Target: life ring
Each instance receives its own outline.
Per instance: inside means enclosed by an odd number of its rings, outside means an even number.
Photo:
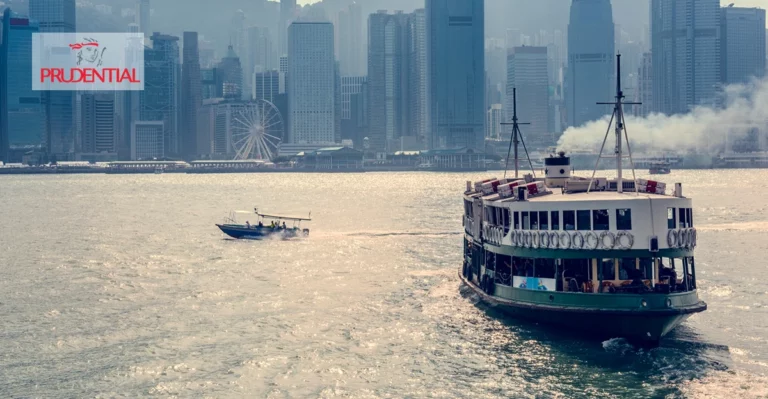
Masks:
[[[512,246],[517,246],[518,244],[517,239],[517,235],[515,230],[511,231],[510,238],[511,238]]]
[[[568,232],[564,231],[559,234],[559,240],[560,248],[566,249],[570,248],[572,244],[572,240],[571,236]]]
[[[549,248],[550,246],[550,238],[548,233],[546,232],[540,232],[539,234],[540,238],[539,239],[540,247],[543,248]]]
[[[539,236],[538,232],[534,231],[531,234],[532,247],[535,248],[539,248],[540,241],[539,240]]]
[[[692,229],[687,227],[685,235],[686,237],[685,248],[687,248],[687,249],[691,248],[692,236]]]
[[[583,249],[583,248],[585,244],[585,240],[583,234],[577,231],[572,234],[572,243],[571,248],[576,249]]]
[[[600,234],[599,239],[600,243],[603,249],[609,249],[607,250],[613,249],[616,244],[616,238],[614,234],[612,232],[608,231],[604,231]],[[606,238],[608,238],[608,242],[606,244]]]
[[[527,249],[527,247],[531,247],[532,240],[530,231],[524,231],[524,245]]]
[[[687,229],[679,229],[678,236],[679,236],[678,240],[678,247],[681,248],[686,248],[688,239],[687,234]]]
[[[616,237],[616,244],[619,248],[624,250],[631,249],[634,243],[634,238],[632,234],[627,231],[620,231]],[[623,239],[626,238],[626,240]]]
[[[550,248],[555,249],[559,247],[560,243],[559,236],[557,232],[551,232],[549,234]]]
[[[584,244],[586,248],[592,250],[597,249],[597,248],[599,244],[600,243],[597,235],[592,231],[590,231],[584,235]]]
[[[678,245],[678,238],[679,236],[676,230],[669,230],[667,236],[667,243],[670,248],[676,248]]]
[[[518,238],[518,246],[520,247],[524,247],[525,245],[525,241],[524,232],[520,230],[518,230],[516,234],[517,234]]]

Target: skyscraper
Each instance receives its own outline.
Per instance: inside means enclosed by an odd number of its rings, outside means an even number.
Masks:
[[[612,111],[605,106],[596,104],[596,102],[610,101],[613,96],[613,86],[615,47],[614,39],[615,31],[610,0],[572,0],[568,30],[568,65],[565,91],[568,126],[579,126],[587,122],[596,120]]]
[[[477,150],[484,150],[484,125],[485,117],[484,100],[485,96],[484,55],[484,0],[426,0],[425,12],[426,16],[428,81],[430,132],[429,147],[433,149],[468,147]]]
[[[261,72],[275,69],[279,66],[277,57],[269,29],[255,26],[247,29],[248,41],[246,59],[243,67],[244,71],[244,81],[251,82],[254,72]],[[246,86],[250,94],[251,85],[248,83]]]
[[[138,0],[137,9],[137,22],[139,26],[139,31],[144,34],[145,39],[149,39],[152,34],[151,19],[150,0]]]
[[[3,12],[0,36],[0,162],[21,161],[20,153],[32,150],[42,152],[46,144],[44,118],[45,114],[40,92],[32,90],[32,34],[40,29],[36,22],[20,15],[8,8]],[[9,152],[16,154],[12,158]]]
[[[334,58],[334,29],[331,23],[324,22],[295,22],[290,25],[288,32],[288,65],[289,129],[289,142],[310,144],[333,143],[336,134],[335,119],[336,64]]]
[[[365,128],[366,126],[364,118],[368,110],[363,108],[367,105],[367,85],[365,76],[341,76],[341,139],[352,140],[355,147],[360,147],[365,136]]]
[[[81,152],[90,154],[101,153],[117,153],[117,130],[115,122],[115,92],[98,92],[96,93],[86,93],[81,96]]]
[[[178,37],[156,33],[152,35],[153,48],[145,48],[144,58],[145,62],[145,87],[140,96],[140,121],[162,121],[164,132],[163,153],[167,155],[178,155],[180,150],[178,132],[180,125],[180,77]],[[131,143],[132,149],[136,143]],[[154,124],[152,129],[157,129]]]
[[[633,107],[634,115],[644,117],[650,114],[653,108],[653,69],[652,57],[650,53],[643,53],[640,66],[637,73],[637,92],[635,98],[636,102],[642,103]]]
[[[243,71],[241,66],[240,59],[230,44],[227,54],[217,66],[217,76],[220,80],[219,85],[220,94],[223,98],[240,100],[243,96]],[[250,93],[246,94],[250,97]]]
[[[198,111],[202,104],[202,78],[199,60],[198,37],[197,32],[184,32],[183,37],[183,58],[181,88],[181,131],[180,135],[182,155],[189,159],[193,159],[201,153],[198,148]]]
[[[383,151],[388,150],[388,142],[407,134],[408,116],[408,47],[407,36],[409,20],[407,15],[400,12],[396,14],[388,14],[384,10],[370,15],[368,25],[368,63],[369,113],[371,125],[369,130],[370,148],[376,151]]]
[[[731,7],[729,6],[721,9],[721,79],[724,84],[747,83],[753,78],[762,78],[766,72],[766,40],[764,32],[766,24],[766,13],[764,9]]]
[[[291,23],[296,16],[297,8],[297,0],[280,0],[280,20],[278,24],[278,37],[279,45],[278,47],[280,56],[288,54],[288,29]]]
[[[513,89],[517,89],[517,102],[518,116],[522,121],[531,123],[525,127],[523,132],[528,148],[541,149],[555,145],[554,135],[548,130],[549,111],[548,60],[547,47],[534,47],[525,46],[509,49],[507,68],[507,86],[506,91],[509,114],[511,117]]]
[[[653,91],[654,111],[668,114],[685,113],[697,105],[714,103],[720,78],[720,6],[718,0],[651,0],[651,54],[653,65]]]
[[[66,91],[50,91],[42,93],[46,111],[46,124],[47,148],[49,153],[56,154],[59,159],[68,158],[74,151],[74,141],[75,99],[74,92]],[[39,22],[40,32],[60,32],[64,33],[76,31],[76,9],[75,0],[29,0],[29,6],[30,18]]]
[[[348,8],[340,11],[338,15],[337,38],[337,50],[340,66],[341,74],[345,76],[354,75],[365,75],[366,71],[366,64],[364,50],[365,35],[363,31],[363,22],[361,6],[354,1]]]
[[[426,22],[424,9],[417,9],[410,15],[408,29],[409,81],[408,79],[409,101],[408,108],[410,113],[408,135],[417,137],[421,145],[421,149],[426,148],[428,128],[427,76],[428,72],[427,63]]]

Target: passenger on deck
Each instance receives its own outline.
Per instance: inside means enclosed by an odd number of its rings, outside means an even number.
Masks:
[[[251,227],[249,221],[246,221],[246,226],[249,230]]]
[[[263,227],[263,224],[261,220],[260,220],[258,224],[258,227],[261,227],[259,228]]]
[[[286,229],[286,224],[284,221],[282,224],[282,228],[285,229]]]
[[[568,291],[571,292],[579,292],[578,283],[576,279],[574,278],[570,278],[568,281]]]

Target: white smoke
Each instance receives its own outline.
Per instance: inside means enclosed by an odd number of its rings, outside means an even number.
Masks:
[[[755,80],[748,84],[730,85],[723,89],[721,107],[697,107],[687,114],[669,116],[661,114],[651,114],[643,119],[625,114],[626,125],[632,152],[648,153],[658,151],[678,153],[695,152],[713,154],[732,149],[736,143],[758,132],[763,135],[768,134],[768,78],[761,80]],[[598,151],[608,128],[609,115],[600,120],[590,122],[580,127],[568,128],[561,137],[558,143],[558,148],[566,151],[581,150]],[[615,143],[612,132],[606,143],[606,150],[611,152]],[[752,145],[751,150],[759,150]]]

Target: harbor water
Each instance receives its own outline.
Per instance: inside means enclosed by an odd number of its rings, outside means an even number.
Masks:
[[[694,197],[694,222],[699,234],[695,260],[700,294],[710,309],[692,317],[654,349],[635,348],[621,339],[591,340],[562,331],[503,317],[460,286],[457,274],[462,263],[462,197],[465,181],[502,173],[225,174],[0,176],[0,397],[143,397],[390,398],[413,397],[452,398],[768,398],[768,281],[765,257],[768,245],[768,170],[673,171],[657,180],[683,183],[684,195]],[[253,241],[227,239],[215,226],[232,210],[252,210],[255,205],[265,212],[312,216],[310,239]],[[241,222],[256,218],[242,214]]]

